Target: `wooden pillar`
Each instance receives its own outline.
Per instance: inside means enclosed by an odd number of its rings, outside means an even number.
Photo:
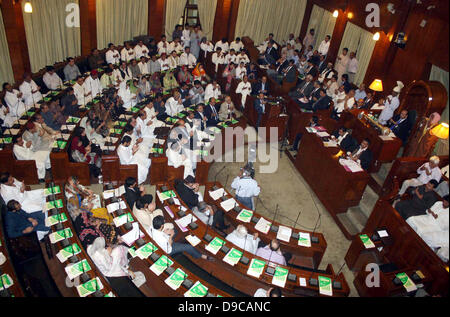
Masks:
[[[80,26],[82,55],[89,55],[92,49],[97,47],[97,38],[96,15],[96,0],[79,0],[80,12]]]
[[[148,11],[149,9],[148,18],[148,35],[152,36],[156,41],[160,41],[161,34],[163,34],[165,21],[165,0],[149,0]]]
[[[240,0],[233,0],[232,3],[231,12],[229,22],[228,33],[228,37],[229,41],[231,41],[235,39],[235,33],[236,25],[239,9],[240,4]]]
[[[31,70],[30,62],[23,17],[22,8],[20,2],[14,4],[13,1],[5,1],[1,1],[1,7],[4,23],[5,31],[9,49],[12,67],[14,74],[15,81],[22,81],[24,72],[30,72]]]
[[[218,0],[217,5],[214,24],[213,33],[213,41],[216,42],[223,38],[225,38],[230,42],[235,39],[235,29],[239,7],[240,0]]]
[[[303,42],[303,39],[306,35],[309,30],[307,30],[311,15],[312,11],[314,5],[313,0],[307,0],[307,5],[305,11],[301,29],[300,34],[298,35],[302,40]]]
[[[345,30],[347,22],[347,17],[346,12],[342,11],[344,10],[339,10],[339,16],[337,17],[335,27],[331,38],[332,38],[329,49],[327,57],[327,60],[334,62],[339,54],[340,54],[339,50],[341,43]]]

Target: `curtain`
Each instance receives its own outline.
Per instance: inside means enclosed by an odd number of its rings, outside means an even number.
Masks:
[[[434,65],[432,65],[430,76],[430,81],[438,81],[442,83],[446,89],[448,95],[449,91],[449,72],[446,71]],[[448,137],[445,141],[440,139],[439,140],[436,145],[435,150],[435,154],[440,155],[448,155],[449,151],[449,141]],[[449,123],[449,101],[447,98],[447,103],[446,107],[441,116],[441,122],[445,122]]]
[[[280,42],[287,40],[290,33],[298,35],[300,32],[307,2],[307,0],[241,0],[237,19],[235,37],[241,37],[248,36],[257,44],[263,42],[267,37],[269,33],[273,33],[275,41]]]
[[[0,86],[5,82],[13,83],[14,79],[13,72],[11,64],[9,48],[8,45],[4,26],[3,19],[1,11],[0,12],[0,54],[1,58],[0,69]]]
[[[168,40],[172,39],[172,34],[174,30],[176,25],[179,24],[180,20],[184,13],[185,8],[188,0],[166,0],[166,4],[165,27],[165,33]],[[212,19],[214,20],[214,16]]]
[[[308,34],[310,29],[315,29],[315,45],[314,49],[318,49],[318,48],[327,35],[331,35],[329,36],[332,37],[336,21],[331,12],[320,7],[314,4],[312,11],[309,22],[307,30]]]
[[[96,0],[97,45],[99,49],[106,48],[109,43],[113,43],[119,45],[126,41],[131,40],[136,36],[148,34],[148,0]]]
[[[203,34],[208,40],[212,40],[213,30],[216,10],[217,4],[217,0],[198,0],[198,8],[200,21],[202,28]]]
[[[350,22],[348,22],[340,46],[339,52],[340,54],[345,47],[349,49],[349,53],[352,52],[356,52],[356,57],[358,61],[358,70],[355,77],[354,83],[358,85],[363,81],[369,64],[371,59],[376,42],[373,39],[373,34],[361,28]]]
[[[79,27],[68,27],[66,24],[66,17],[68,14],[65,7],[72,2],[78,4],[78,0],[30,0],[34,11],[31,14],[27,13],[23,13],[24,22],[31,67],[32,72],[36,72],[48,65],[52,65],[56,62],[60,62],[70,56],[77,56],[81,55],[81,40]],[[21,5],[25,5],[24,0]]]

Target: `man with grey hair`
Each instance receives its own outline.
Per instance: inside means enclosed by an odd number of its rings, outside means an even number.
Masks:
[[[417,173],[420,175],[416,178],[408,179],[404,181],[399,192],[400,196],[404,194],[409,187],[417,187],[426,184],[433,179],[439,182],[442,176],[442,173],[438,165],[440,161],[438,156],[432,156],[429,161],[418,168]]]
[[[258,246],[260,239],[257,232],[253,235],[248,234],[247,228],[242,225],[238,225],[236,229],[232,232],[226,236],[226,240],[230,241],[235,245],[253,254],[255,254],[258,248]]]

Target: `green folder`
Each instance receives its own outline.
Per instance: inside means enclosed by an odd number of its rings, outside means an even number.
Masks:
[[[197,150],[195,151],[196,155],[205,157],[209,156],[209,151],[205,150]]]
[[[6,289],[13,285],[14,283],[11,277],[7,274],[2,274],[0,278],[0,289],[6,288],[4,289]]]
[[[59,94],[59,91],[52,91],[51,90],[50,95],[55,96]]]
[[[163,255],[149,268],[153,271],[153,272],[159,276],[159,275],[172,265],[173,265],[173,261],[168,258],[167,256]]]
[[[259,277],[262,273],[264,269],[266,262],[258,259],[252,259],[248,270],[247,273],[248,274],[252,276]]]
[[[8,137],[6,138],[1,138],[0,140],[0,144],[11,144],[12,142],[12,137]]]
[[[231,120],[232,124],[235,124],[239,122],[238,120],[233,119]]]
[[[73,234],[70,228],[65,228],[65,229],[55,232],[50,235],[52,243],[56,243],[65,239],[66,238],[70,238],[74,235]],[[65,235],[64,237],[64,233],[65,231]]]
[[[418,288],[416,286],[414,283],[409,277],[406,273],[399,273],[395,276],[400,280],[407,291],[412,291]]]
[[[332,282],[331,278],[322,276],[318,276],[319,286],[319,290],[320,294],[328,295],[331,296],[332,294]]]
[[[118,125],[123,128],[124,127],[127,125],[127,122],[120,121],[119,120]]]
[[[49,216],[46,220],[46,225],[48,226],[52,226],[61,222],[62,223],[67,221],[68,220],[67,216],[63,213],[60,213],[60,214]]]
[[[162,192],[161,194],[161,198],[165,200],[168,199],[173,198],[171,197],[176,197],[176,195],[174,191],[172,190],[168,190],[170,191]]]
[[[103,289],[103,286],[98,278],[97,277],[81,285],[77,286],[77,290],[80,297],[85,297],[99,290]]]
[[[46,205],[47,209],[51,209],[56,208],[58,209],[63,208],[63,204],[62,199],[58,199],[60,200],[52,201],[48,201]]]
[[[288,273],[289,272],[288,269],[277,266],[275,270],[275,273],[273,277],[272,284],[282,287],[284,287],[285,284],[287,279]]]
[[[250,223],[253,216],[253,211],[244,209],[238,214],[239,215],[235,218],[238,220],[246,223]]]
[[[131,110],[131,112],[136,113],[140,111],[140,109],[136,107],[132,107]]]
[[[27,116],[31,117],[36,113],[33,111],[27,111],[26,114]]]
[[[182,113],[178,113],[177,116],[178,118],[182,118],[186,117],[186,115]]]
[[[42,99],[46,102],[48,102],[52,100],[52,98],[50,97],[45,97]]]
[[[122,225],[127,222],[134,222],[134,220],[131,214],[132,213],[125,213],[127,214],[123,214],[113,219],[114,224],[118,227]]]
[[[67,143],[66,141],[58,140],[54,142],[53,147],[53,148],[57,148],[62,150],[63,149],[66,147]]]
[[[87,260],[85,258],[77,263],[70,265],[66,267],[66,271],[68,274],[70,278],[75,278],[80,275],[91,270],[91,268]]]
[[[159,249],[155,246],[155,245],[150,242],[145,245],[141,247],[135,251],[136,255],[141,259],[146,259],[154,252]]]
[[[208,292],[208,288],[199,282],[198,281],[185,293],[185,297],[204,297],[206,296]]]
[[[179,268],[177,268],[165,281],[172,289],[177,290],[181,285],[186,278],[187,278],[187,274],[184,272]]]
[[[164,149],[162,148],[152,148],[150,152],[151,153],[163,154],[164,153]]]
[[[365,248],[369,249],[370,248],[374,248],[375,246],[371,240],[368,235],[364,234],[359,236],[365,247]]]
[[[228,263],[234,266],[235,265],[238,263],[243,254],[244,253],[234,248],[232,248],[227,254],[224,258],[224,262]]]
[[[77,124],[81,119],[76,117],[69,117],[66,122],[69,123],[73,123]]]
[[[216,254],[225,243],[225,241],[217,237],[215,237],[206,247],[207,250],[214,254]]]
[[[46,196],[54,194],[60,194],[61,192],[60,186],[55,186],[53,187],[45,188],[44,191],[44,195]]]
[[[224,128],[230,127],[224,122],[221,122],[217,125]]]
[[[165,120],[168,122],[175,123],[179,120],[176,118],[172,118],[170,117]]]
[[[122,129],[117,129],[111,128],[110,131],[111,134],[115,134],[119,135],[122,134],[123,129],[122,131]]]
[[[72,256],[77,254],[81,253],[81,250],[79,246],[75,243],[73,244],[68,246],[58,252],[57,257],[63,262]]]

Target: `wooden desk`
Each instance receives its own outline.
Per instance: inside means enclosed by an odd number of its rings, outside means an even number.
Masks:
[[[243,253],[243,257],[249,259],[248,263],[238,262],[235,266],[223,265],[222,262],[224,256],[228,251],[222,248],[215,256],[208,252],[206,253],[215,258],[215,262],[210,262],[200,259],[194,259],[190,257],[196,264],[217,278],[242,292],[251,296],[259,287],[268,288],[272,283],[272,276],[266,272],[268,261],[243,250],[227,240],[225,246],[230,249],[233,248]],[[328,265],[326,271],[322,273],[308,271],[300,269],[273,264],[288,270],[294,279],[287,280],[285,285],[282,289],[285,296],[298,296],[297,292],[300,288],[310,293],[310,296],[319,296],[319,292],[318,287],[312,285],[308,282],[311,277],[317,279],[319,275],[328,277],[335,281],[339,281],[342,285],[342,289],[333,289],[333,296],[341,297],[349,295],[349,288],[341,272],[337,277],[331,265]],[[196,246],[198,251],[204,253],[205,248],[208,244],[206,237],[206,232],[211,236],[211,240],[217,237],[225,241],[225,238],[217,233],[210,227],[198,220],[195,222],[198,227],[194,229],[188,227],[189,233],[199,238],[202,242]],[[173,215],[174,219],[181,219],[180,206],[172,204],[167,199],[162,203],[157,195],[157,205],[162,207],[166,213],[166,219],[171,219],[172,217],[167,210],[168,208]],[[266,264],[263,272],[259,278],[254,277],[246,274],[252,259],[263,260]],[[299,278],[305,278],[307,282],[307,286],[303,287],[299,286]],[[157,190],[162,191],[161,187],[166,186],[171,190],[175,189],[168,184],[158,184]],[[177,193],[177,197],[187,210],[184,214],[188,215],[192,213],[182,201]]]
[[[395,160],[402,145],[402,141],[396,137],[391,140],[382,140],[379,133],[367,123],[359,119],[358,115],[362,110],[355,109],[348,111],[343,111],[340,120],[341,125],[353,130],[352,136],[360,143],[366,138],[370,140],[370,149],[373,154],[373,159],[369,171],[375,173],[379,171],[382,163],[388,163]]]
[[[303,247],[298,245],[298,241],[292,238],[289,242],[281,241],[280,242],[283,251],[290,252],[293,256],[291,264],[317,269],[320,264],[327,247],[327,244],[323,234],[315,232],[302,231],[310,234],[311,238],[313,236],[319,239],[319,243],[311,243],[311,247]],[[214,183],[210,182],[205,185],[205,193],[204,198],[207,203],[211,205],[215,205],[224,212],[226,219],[232,223],[235,228],[238,225],[244,225],[250,234],[258,233],[259,237],[264,243],[269,244],[271,240],[276,239],[277,235],[274,231],[270,230],[267,234],[263,234],[255,229],[255,225],[262,216],[254,211],[253,212],[254,221],[250,223],[244,223],[236,219],[239,213],[232,209],[227,212],[220,206],[221,199],[214,201],[209,194],[213,187],[222,188],[224,187],[218,182]],[[237,200],[237,206],[243,209],[248,209]],[[231,198],[233,197],[225,188],[226,198]],[[273,226],[278,228],[281,224],[278,222],[274,221]],[[299,230],[292,228],[294,233],[298,234]],[[271,219],[267,219],[265,220],[272,221]]]
[[[336,156],[339,152],[339,148],[328,148],[324,146],[322,140],[315,134],[306,133],[303,137],[299,149],[297,157],[294,164],[303,177],[314,191],[322,203],[341,229],[348,239],[352,238],[338,218],[337,214],[346,212],[348,208],[358,205],[361,199],[369,180],[369,176],[365,171],[356,173],[347,172],[341,164]]]

